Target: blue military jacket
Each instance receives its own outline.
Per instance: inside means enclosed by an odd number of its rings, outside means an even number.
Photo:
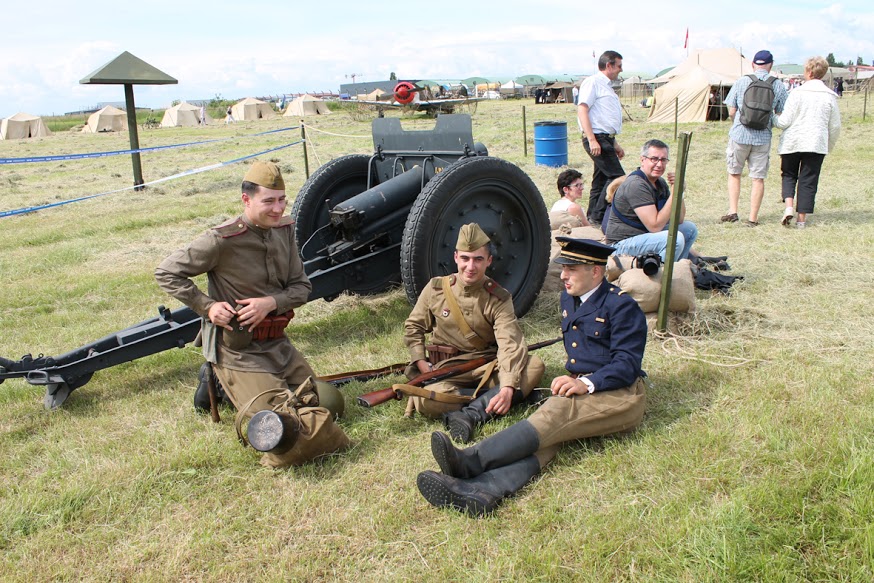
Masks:
[[[591,297],[578,308],[574,308],[575,298],[563,290],[560,303],[561,307],[563,340],[568,359],[565,366],[571,374],[587,376],[593,383],[597,392],[628,387],[640,376],[645,376],[641,368],[647,336],[647,326],[645,317],[638,305],[630,296],[621,293],[621,289],[604,280]]]

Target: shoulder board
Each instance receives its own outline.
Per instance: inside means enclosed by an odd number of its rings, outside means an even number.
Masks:
[[[442,290],[444,277],[440,276],[432,278],[431,283],[432,288],[436,290]],[[456,282],[456,275],[451,275],[449,276],[445,276],[449,278],[449,282],[450,286],[454,286]]]
[[[276,228],[285,228],[293,226],[295,223],[294,219],[289,215],[282,217],[282,218]]]
[[[223,238],[231,237],[245,233],[249,228],[241,218],[238,217],[221,225],[212,228]]]
[[[503,301],[508,301],[511,297],[510,292],[498,284],[494,280],[487,278],[484,284],[484,289],[499,299]]]
[[[614,293],[621,296],[627,292],[616,286],[611,286],[607,289],[610,293]]]

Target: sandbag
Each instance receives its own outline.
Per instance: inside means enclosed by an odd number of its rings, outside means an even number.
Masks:
[[[620,255],[614,254],[609,257],[606,267],[606,277],[609,282],[613,282],[618,279],[622,273],[634,267],[634,256],[626,255]]]
[[[645,313],[658,311],[661,292],[661,280],[664,268],[662,267],[654,276],[648,276],[639,268],[630,269],[622,273],[615,282],[621,289],[633,297]],[[691,268],[691,262],[687,259],[674,263],[669,311],[684,313],[695,311],[695,284]]]
[[[570,228],[578,227],[582,226],[582,221],[578,216],[574,215],[567,211],[551,211],[548,213],[550,225],[550,229],[554,231],[559,229],[563,225],[569,225]]]

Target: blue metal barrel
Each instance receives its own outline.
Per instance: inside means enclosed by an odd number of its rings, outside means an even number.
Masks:
[[[534,123],[534,140],[535,164],[556,167],[567,165],[568,161],[567,123],[563,121],[542,121]]]

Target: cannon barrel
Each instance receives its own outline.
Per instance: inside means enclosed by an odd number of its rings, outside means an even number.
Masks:
[[[417,165],[387,181],[377,185],[335,206],[329,213],[332,226],[342,229],[347,232],[359,229],[400,209],[407,208],[411,206],[427,180],[422,167]]]

